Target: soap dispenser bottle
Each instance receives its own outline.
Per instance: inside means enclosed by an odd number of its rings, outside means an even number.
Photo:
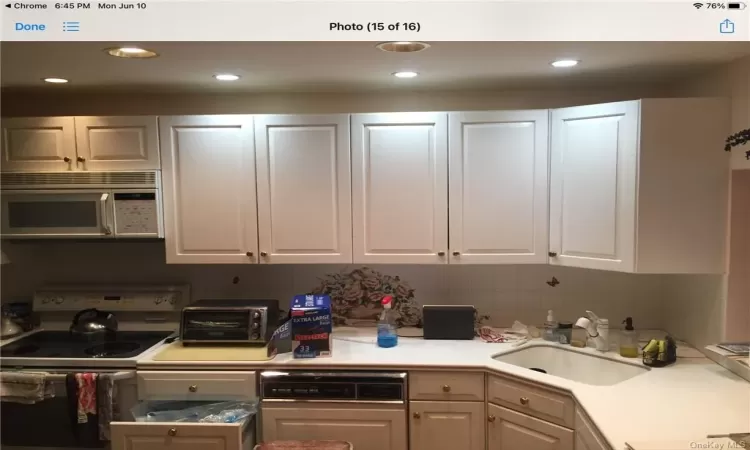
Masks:
[[[384,348],[396,347],[398,340],[396,329],[396,323],[394,313],[392,309],[393,297],[389,295],[383,298],[382,302],[383,310],[377,325],[377,346]]]
[[[543,337],[546,341],[558,342],[558,324],[554,317],[553,311],[549,309],[548,313],[547,318],[544,324],[544,328]]]
[[[638,340],[637,333],[633,326],[633,321],[632,317],[627,317],[623,322],[625,325],[624,329],[621,331],[619,352],[622,357],[635,358],[638,356]]]

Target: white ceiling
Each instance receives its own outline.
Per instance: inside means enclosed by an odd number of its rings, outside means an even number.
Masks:
[[[235,92],[380,90],[385,89],[500,89],[522,87],[599,85],[663,81],[686,76],[694,72],[750,54],[750,43],[689,43],[527,42],[431,42],[432,47],[419,53],[397,54],[378,51],[371,42],[161,42],[122,43],[102,42],[52,42],[32,43],[2,42],[0,55],[2,88],[66,90],[79,89],[213,91]],[[140,60],[115,58],[103,52],[104,48],[126,44],[137,45],[160,53],[159,58]],[[583,61],[573,69],[554,69],[548,63],[559,58],[574,58]],[[213,73],[238,73],[242,78],[238,82],[220,83],[212,78]],[[414,70],[421,74],[413,79],[397,79],[390,74],[402,70]],[[50,85],[40,81],[45,77],[62,77],[71,80],[67,85]]]

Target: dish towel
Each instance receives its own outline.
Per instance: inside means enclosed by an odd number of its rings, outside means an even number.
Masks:
[[[88,414],[97,415],[96,387],[97,373],[77,373],[75,375],[76,383],[78,388],[77,393],[77,409],[78,423],[80,424],[88,422]]]
[[[99,422],[96,416],[97,411],[96,404],[96,374],[88,373],[71,373],[66,376],[66,391],[68,403],[68,412],[72,429],[78,445],[84,448],[98,448],[102,446],[99,437]]]
[[[26,404],[33,404],[54,397],[54,388],[51,383],[47,381],[47,372],[26,372],[4,371],[0,373],[0,400],[4,402],[10,402]]]
[[[111,374],[103,373],[99,373],[96,383],[96,396],[98,420],[99,439],[103,441],[110,441],[110,422],[117,419],[117,406],[115,402],[116,394],[116,386]]]

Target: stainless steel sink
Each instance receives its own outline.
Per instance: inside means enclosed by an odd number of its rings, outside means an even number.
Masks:
[[[637,363],[632,363],[610,359],[591,353],[586,350],[579,350],[554,344],[541,344],[531,344],[522,348],[494,356],[495,360],[534,370],[585,384],[607,386],[617,384],[647,372],[650,369]]]

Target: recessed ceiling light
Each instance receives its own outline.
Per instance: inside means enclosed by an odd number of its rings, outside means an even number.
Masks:
[[[214,75],[214,78],[220,81],[235,81],[241,78],[237,75],[231,74],[216,74],[218,75]]]
[[[552,66],[558,68],[566,68],[576,66],[579,62],[578,60],[568,59],[560,59],[562,60],[557,60],[551,63]]]
[[[49,78],[44,78],[43,81],[48,83],[61,84],[67,83],[70,81],[68,80],[63,78],[51,77],[47,77]]]
[[[401,72],[396,72],[392,74],[394,76],[398,78],[413,78],[418,76],[418,72],[408,71],[399,71]]]
[[[398,41],[394,42],[387,42],[381,43],[376,46],[379,50],[387,52],[403,53],[414,52],[418,52],[426,49],[430,47],[430,45],[422,42],[404,41]]]
[[[123,47],[109,48],[104,50],[110,55],[116,57],[127,58],[152,58],[158,56],[156,52],[138,47],[130,46]]]

